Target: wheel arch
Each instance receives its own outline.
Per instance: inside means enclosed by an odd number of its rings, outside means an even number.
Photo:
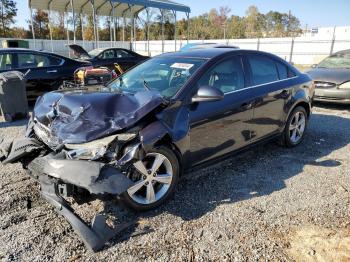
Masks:
[[[182,175],[184,170],[184,161],[181,149],[174,140],[170,132],[160,121],[156,121],[151,124],[142,130],[141,130],[139,134],[141,143],[143,148],[146,152],[158,147],[163,146],[163,145],[169,147],[175,154],[179,163],[180,176]]]

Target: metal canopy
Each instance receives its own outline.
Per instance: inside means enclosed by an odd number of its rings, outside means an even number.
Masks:
[[[93,0],[95,1],[87,0],[73,0],[73,10],[77,13],[88,15],[93,15],[93,8],[91,4],[93,1],[96,10],[96,14],[100,16],[111,16],[113,9],[113,5],[115,8],[115,17],[122,17],[133,18],[134,14],[139,12],[147,8],[153,8],[169,10],[190,13],[191,11],[190,7],[177,3],[167,0]],[[29,4],[32,9],[48,10],[55,11],[64,12],[71,11],[70,0],[29,0]]]
[[[132,23],[130,33],[130,48],[132,49],[137,37],[136,29],[136,25],[139,14],[141,11],[146,10],[147,16],[146,26],[147,34],[147,50],[150,55],[149,38],[149,26],[150,22],[149,9],[152,8],[159,9],[161,14],[162,34],[162,52],[164,52],[164,11],[168,10],[172,12],[175,20],[175,31],[174,35],[175,43],[175,51],[176,49],[176,43],[177,31],[176,27],[177,17],[176,12],[182,12],[186,13],[188,24],[189,22],[189,15],[191,11],[190,7],[168,0],[28,0],[28,3],[31,15],[31,28],[34,41],[34,47],[36,46],[35,35],[35,31],[33,25],[33,14],[32,9],[43,10],[48,10],[50,18],[51,10],[66,13],[67,35],[68,46],[70,42],[69,31],[69,24],[68,17],[70,12],[72,14],[73,24],[73,41],[76,42],[76,14],[78,14],[83,22],[85,15],[92,15],[93,21],[94,38],[96,47],[99,47],[99,28],[97,18],[101,16],[107,17],[111,25],[110,30],[110,37],[111,47],[116,40],[116,27],[119,27],[119,18],[122,18],[123,22],[122,29],[122,37],[124,43],[125,37],[126,19],[130,19]],[[49,21],[49,26],[52,52],[53,51],[51,18]],[[81,32],[82,30],[83,46],[84,44],[84,27],[82,22]],[[189,29],[189,23],[188,25],[187,41],[188,43]]]

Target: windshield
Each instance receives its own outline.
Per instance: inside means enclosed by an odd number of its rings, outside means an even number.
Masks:
[[[343,68],[350,68],[350,55],[348,54],[337,54],[339,55],[334,55],[327,58],[320,63],[317,67],[322,68],[340,69]]]
[[[185,58],[174,57],[170,58],[153,58],[137,66],[124,74],[108,85],[111,91],[117,91],[133,93],[146,90],[157,90],[163,97],[168,98],[173,97],[206,60],[202,59]]]

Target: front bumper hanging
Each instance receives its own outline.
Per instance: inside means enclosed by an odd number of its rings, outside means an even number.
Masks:
[[[81,238],[87,247],[88,247],[95,252],[101,250],[108,241],[119,233],[132,226],[135,225],[135,222],[131,222],[122,224],[115,228],[110,228],[106,223],[106,219],[104,215],[96,215],[92,223],[91,227],[86,224],[79,216],[75,214],[73,209],[69,205],[59,194],[58,185],[53,182],[48,176],[40,176],[39,180],[41,187],[41,193],[43,197],[51,204],[55,207],[58,213],[66,218],[76,232]]]
[[[91,226],[87,225],[74,211],[61,195],[58,181],[83,188],[96,195],[111,194],[118,195],[124,192],[135,183],[130,180],[115,168],[105,166],[100,162],[59,159],[49,155],[44,157],[40,157],[34,160],[28,165],[28,169],[31,176],[38,180],[41,186],[41,194],[48,202],[54,206],[59,214],[65,217],[70,224],[86,245],[95,252],[103,248],[106,242],[127,228],[135,224],[135,222],[126,223],[111,229],[106,223],[106,219],[104,215],[96,215]]]
[[[128,178],[117,168],[94,161],[87,161],[66,159],[63,154],[50,154],[45,156],[36,158],[27,165],[28,173],[40,183],[42,196],[51,204],[55,207],[58,213],[65,217],[70,224],[86,245],[89,248],[95,252],[103,248],[106,242],[122,231],[138,223],[134,221],[122,224],[114,228],[109,227],[106,223],[106,219],[104,215],[99,214],[94,217],[91,226],[87,225],[74,211],[62,196],[62,185],[73,186],[84,189],[95,195],[119,195],[127,191],[134,183]],[[42,149],[42,144],[35,139],[27,138],[23,138],[9,143],[0,141],[0,160],[3,164],[14,163],[38,150]],[[139,144],[130,149],[115,165],[122,166],[133,160],[137,155]],[[145,232],[139,232],[140,235]]]

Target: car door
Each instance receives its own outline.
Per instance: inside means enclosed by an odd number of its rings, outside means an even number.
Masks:
[[[54,90],[58,88],[61,83],[60,67],[64,62],[64,60],[60,58],[42,53],[32,52],[19,52],[15,54],[16,58],[16,69],[20,71],[24,74],[28,72],[27,77],[27,87],[26,85],[28,100],[35,100],[39,96],[46,92]]]
[[[133,54],[132,53],[122,49],[117,49],[115,50],[116,54],[116,63],[118,63],[124,71],[125,71],[136,65],[139,61],[137,57]]]
[[[110,69],[110,70],[114,70],[114,64],[116,61],[116,54],[114,49],[108,49],[106,50],[105,50],[95,59],[94,64],[95,67],[106,67]]]
[[[250,83],[251,87],[254,91],[254,116],[251,122],[252,138],[253,141],[266,137],[278,132],[283,125],[284,110],[287,99],[290,97],[291,91],[288,81],[281,80],[279,74],[280,74],[278,68],[278,61],[265,55],[257,54],[250,55],[247,55],[248,68],[250,68]]]
[[[246,88],[245,83],[246,81],[241,56],[233,56],[215,65],[205,73],[197,83],[197,88],[200,86],[211,86],[219,89],[225,94],[222,100],[214,102],[206,102],[192,103],[190,111],[190,149],[191,161],[193,165],[198,164],[249,144],[250,140],[250,132],[249,121],[253,118],[253,113],[251,97],[251,90]]]

